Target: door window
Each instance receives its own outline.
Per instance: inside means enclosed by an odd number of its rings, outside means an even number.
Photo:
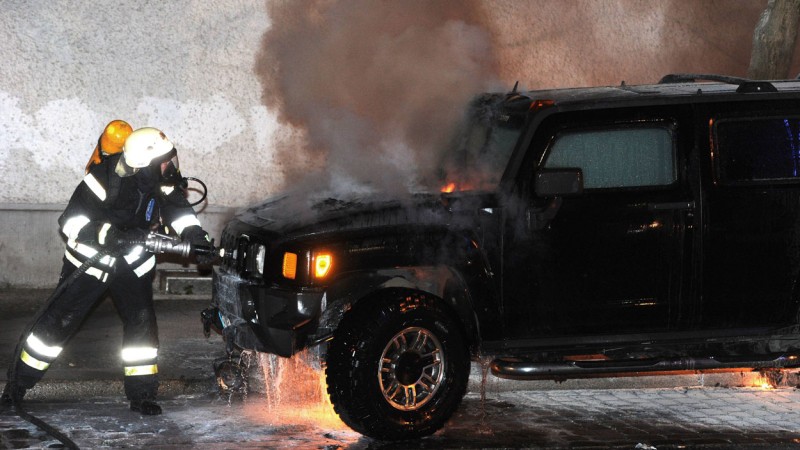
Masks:
[[[552,169],[563,168],[579,168],[583,171],[584,189],[603,188],[616,188],[671,185],[676,179],[673,134],[670,128],[659,125],[643,127],[628,127],[613,129],[601,129],[571,130],[559,133],[553,143],[544,167]]]
[[[741,118],[720,120],[713,125],[712,144],[717,158],[718,179],[723,182],[751,182],[777,180],[797,180],[800,176],[800,119],[792,117],[770,117],[766,118]]]

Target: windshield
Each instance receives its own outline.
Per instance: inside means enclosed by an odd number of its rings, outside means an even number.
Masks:
[[[486,96],[474,101],[461,125],[456,129],[456,136],[442,164],[443,170],[443,192],[451,192],[457,190],[492,190],[497,187],[510,158],[521,131],[524,114],[512,113],[505,109],[503,98]]]

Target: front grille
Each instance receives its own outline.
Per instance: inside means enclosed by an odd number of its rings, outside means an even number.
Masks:
[[[216,305],[230,323],[234,323],[243,321],[242,307],[243,295],[247,295],[247,290],[242,288],[247,284],[244,280],[235,275],[217,272],[214,277],[214,299]]]

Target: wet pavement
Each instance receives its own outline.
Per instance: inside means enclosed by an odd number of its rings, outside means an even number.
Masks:
[[[330,411],[319,405],[304,405],[273,408],[262,395],[229,402],[214,395],[180,395],[162,401],[166,414],[156,417],[146,417],[131,413],[120,398],[98,398],[67,401],[33,400],[26,404],[28,411],[62,430],[82,448],[143,448],[176,449],[190,448],[221,449],[225,448],[324,449],[506,448],[633,449],[723,448],[797,448],[800,441],[800,392],[794,389],[765,390],[760,388],[645,389],[534,391],[514,391],[495,393],[482,401],[477,393],[468,394],[461,408],[440,433],[426,439],[394,443],[378,442],[363,437],[345,427]],[[53,448],[54,440],[16,417],[3,413],[0,417],[0,444],[5,448]]]
[[[797,372],[787,373],[777,389],[760,386],[765,380],[756,374],[747,373],[571,380],[563,383],[543,382],[510,382],[491,377],[482,384],[480,366],[475,365],[466,401],[442,431],[426,439],[396,443],[375,442],[352,431],[338,420],[323,394],[324,385],[318,371],[307,368],[301,361],[258,355],[251,360],[249,395],[225,398],[219,396],[210,363],[224,352],[220,336],[203,337],[198,314],[209,302],[202,298],[174,298],[156,301],[161,343],[159,367],[161,380],[160,401],[166,413],[152,418],[130,412],[123,394],[120,358],[121,324],[108,300],[100,305],[67,347],[43,380],[25,399],[26,410],[58,428],[83,448],[212,448],[314,448],[319,449],[506,448],[641,449],[706,448],[800,448],[800,395]],[[0,290],[0,363],[7,368],[13,347],[27,322],[50,292]],[[57,448],[59,442],[7,411],[0,412],[0,448]]]

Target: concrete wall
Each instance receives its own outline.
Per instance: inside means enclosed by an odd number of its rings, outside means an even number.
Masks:
[[[163,130],[178,148],[183,174],[203,179],[210,187],[206,208],[198,216],[218,240],[221,218],[229,215],[229,208],[249,203],[272,192],[282,181],[271,151],[276,118],[260,101],[261,89],[252,69],[261,36],[270,25],[264,2],[248,0],[189,0],[117,2],[113,0],[65,1],[33,0],[4,2],[0,20],[0,168],[0,285],[39,287],[55,285],[64,249],[55,221],[82,177],[84,167],[106,122],[117,117],[128,121],[135,127],[154,126]]]
[[[64,208],[64,204],[0,204],[0,236],[4,236],[0,241],[0,289],[11,287],[51,287],[57,284],[64,253],[64,242],[58,229],[57,220]],[[223,207],[208,207],[199,214],[202,219],[204,227],[218,240],[225,222],[233,215],[234,209]],[[175,257],[167,261],[159,263],[159,270],[191,267],[186,263],[175,262]],[[158,278],[154,283],[158,285]]]
[[[306,117],[285,115],[293,98],[283,93],[305,91],[309,72],[321,85],[307,101],[315,113],[327,104],[326,91],[346,88],[341,98],[381,98],[401,109],[408,94],[423,92],[414,85],[403,91],[391,91],[392,87],[415,79],[416,65],[403,62],[401,70],[385,70],[391,57],[357,65],[373,55],[356,44],[375,43],[406,55],[444,45],[460,44],[470,47],[426,54],[440,55],[455,54],[470,58],[477,49],[489,50],[494,59],[487,71],[495,83],[508,89],[517,80],[526,88],[645,82],[655,82],[666,72],[716,72],[743,76],[748,66],[752,31],[767,0],[681,0],[535,1],[493,0],[380,2],[357,0],[340,1],[304,0],[213,0],[127,1],[12,0],[4,2],[0,14],[0,205],[0,285],[38,287],[54,284],[63,251],[55,220],[83,174],[83,168],[105,123],[119,117],[134,125],[160,127],[178,147],[183,174],[202,178],[209,187],[208,205],[199,217],[218,239],[221,219],[233,209],[251,203],[294,183],[286,177],[288,167],[323,164],[321,154],[301,155],[300,148],[308,145],[302,126],[315,127]],[[301,60],[295,73],[286,69],[290,58],[302,50],[327,48],[324,39],[351,39],[330,59]],[[447,80],[438,67],[417,80],[440,94],[452,88],[435,84]],[[427,28],[440,31],[435,39],[408,39],[412,31]],[[331,135],[311,133],[311,143],[324,145]],[[349,85],[345,81],[364,74],[378,74]],[[340,131],[324,118],[320,123],[335,135]],[[371,159],[368,154],[350,159],[360,165]],[[331,113],[346,117],[347,102]],[[268,51],[276,42],[284,46],[282,53]],[[469,33],[485,41],[459,39]],[[404,26],[403,19],[425,16]],[[271,31],[284,40],[264,38]],[[348,34],[357,24],[370,25]],[[452,27],[459,20],[469,27]],[[273,83],[276,72],[283,82]]]

